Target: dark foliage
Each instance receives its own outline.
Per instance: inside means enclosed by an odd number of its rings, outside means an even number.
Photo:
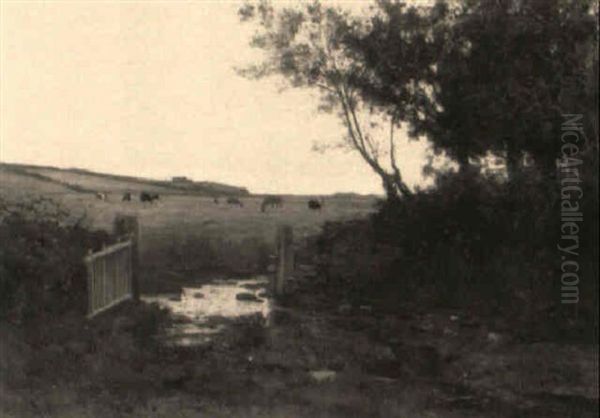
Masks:
[[[529,180],[510,187],[472,173],[462,176],[453,174],[440,177],[436,188],[416,194],[409,200],[381,202],[379,211],[368,221],[349,223],[331,223],[326,226],[320,239],[321,268],[328,280],[326,287],[358,303],[364,303],[364,299],[375,299],[381,304],[409,302],[474,309],[486,314],[500,314],[532,327],[532,335],[543,329],[546,337],[564,337],[566,332],[573,338],[590,338],[597,334],[598,240],[598,201],[593,197],[594,181],[585,182],[589,200],[581,202],[585,226],[581,232],[579,246],[580,302],[576,305],[560,305],[561,254],[557,248],[560,238],[560,195],[555,184],[542,183],[532,172]]]
[[[78,310],[84,312],[86,300],[86,273],[83,259],[88,250],[97,250],[111,238],[104,231],[92,232],[86,229],[78,222],[68,224],[67,213],[51,200],[43,198],[34,198],[14,204],[5,200],[0,201],[0,298],[0,317],[19,321],[60,314],[70,310]]]

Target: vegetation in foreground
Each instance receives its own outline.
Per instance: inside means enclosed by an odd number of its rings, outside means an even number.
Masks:
[[[598,339],[598,119],[598,7],[594,2],[581,0],[517,1],[476,0],[451,2],[442,0],[422,5],[390,0],[381,0],[359,17],[342,8],[322,2],[284,6],[268,1],[247,4],[239,9],[240,20],[254,25],[256,31],[249,44],[265,53],[262,61],[243,70],[242,75],[252,78],[279,76],[291,87],[316,90],[322,100],[319,110],[337,113],[345,129],[339,144],[357,153],[381,180],[388,199],[373,220],[351,225],[330,226],[323,236],[323,271],[333,293],[343,292],[350,300],[383,295],[393,303],[400,299],[418,300],[429,306],[475,307],[508,317],[530,337],[555,338]],[[401,137],[427,142],[431,147],[430,162],[423,171],[435,180],[428,190],[410,189],[402,178]]]

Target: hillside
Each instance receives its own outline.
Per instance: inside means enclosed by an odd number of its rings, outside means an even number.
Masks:
[[[60,193],[75,192],[86,193],[105,192],[120,193],[129,192],[138,193],[142,191],[165,194],[191,194],[203,196],[213,196],[232,195],[245,196],[250,194],[246,188],[239,187],[213,182],[195,182],[184,185],[176,184],[171,182],[137,177],[99,173],[76,168],[62,169],[54,167],[19,164],[0,163],[0,187],[4,189],[18,189],[22,191],[34,191],[39,190],[45,193]]]

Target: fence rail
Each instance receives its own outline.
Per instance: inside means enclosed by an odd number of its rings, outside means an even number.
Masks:
[[[120,303],[133,297],[133,254],[134,250],[133,239],[131,236],[126,240],[105,248],[98,252],[89,254],[84,260],[87,267],[88,276],[88,280],[87,284],[88,288],[88,318],[92,317]]]

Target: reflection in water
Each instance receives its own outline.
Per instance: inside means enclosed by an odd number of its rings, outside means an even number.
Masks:
[[[142,300],[149,303],[157,303],[162,307],[168,308],[177,320],[167,332],[166,339],[168,344],[187,346],[203,344],[210,341],[211,335],[223,330],[224,324],[215,324],[214,318],[232,319],[239,317],[258,313],[267,318],[272,308],[272,301],[258,296],[267,288],[269,281],[264,275],[256,278],[234,281],[219,280],[199,287],[184,287],[179,295],[168,294],[152,296],[143,296]],[[256,297],[258,301],[241,301],[235,297],[241,293],[250,294]]]

